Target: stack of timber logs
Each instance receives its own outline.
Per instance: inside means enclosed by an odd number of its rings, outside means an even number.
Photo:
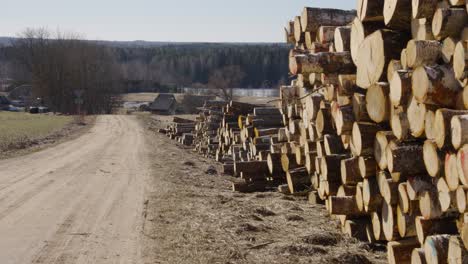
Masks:
[[[295,78],[290,85],[281,87],[281,110],[285,117],[285,128],[279,131],[286,134],[287,144],[282,143],[281,155],[290,161],[292,148],[297,160],[287,173],[289,192],[295,193],[298,185],[308,182],[295,173],[296,166],[305,166],[310,182],[308,189],[311,203],[323,201],[329,213],[340,220],[343,232],[359,239],[375,243],[388,243],[388,263],[468,263],[468,157],[468,92],[468,3],[464,0],[357,0],[357,12],[306,7],[302,14],[287,24],[285,41],[293,45],[289,60],[290,72]]]

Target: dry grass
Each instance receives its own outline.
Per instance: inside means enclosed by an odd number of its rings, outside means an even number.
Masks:
[[[152,156],[154,171],[152,177],[153,183],[148,186],[147,207],[145,214],[144,234],[148,243],[144,251],[145,263],[286,263],[343,263],[347,264],[370,263],[386,263],[384,251],[375,251],[367,244],[342,235],[339,231],[339,224],[329,219],[323,206],[308,204],[303,197],[285,196],[276,192],[245,194],[231,192],[229,182],[232,178],[219,174],[221,168],[212,161],[201,157],[190,150],[179,146],[161,134],[153,134],[149,143],[153,146]],[[153,121],[152,127],[165,126],[165,120]],[[206,173],[207,169],[214,165],[218,172],[214,175]]]
[[[69,116],[60,116],[49,114],[38,114],[34,115],[26,113],[0,112],[0,150],[5,151],[13,149],[20,149],[25,148],[33,142],[46,137],[62,129],[73,122],[73,117]]]

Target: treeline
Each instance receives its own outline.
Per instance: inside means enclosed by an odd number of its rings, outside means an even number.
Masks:
[[[238,82],[234,83],[235,87],[250,88],[269,88],[287,82],[288,52],[289,47],[282,44],[201,44],[169,44],[161,47],[145,48],[115,48],[117,59],[122,68],[123,79],[128,81],[127,89],[140,90],[154,87],[167,86],[181,86],[204,87],[210,86],[210,79],[217,71],[234,66],[238,66],[241,77]]]
[[[28,29],[20,34],[21,38],[12,38],[7,45],[4,40],[0,46],[0,79],[14,79],[12,87],[22,84],[33,84],[33,97],[41,97],[55,111],[70,113],[76,112],[75,90],[84,90],[83,109],[89,113],[109,112],[115,104],[116,95],[123,92],[173,92],[182,87],[207,88],[215,88],[221,90],[223,95],[228,98],[230,93],[229,88],[272,88],[288,82],[288,51],[290,47],[284,44],[200,43],[156,43],[146,42],[144,46],[136,42],[133,47],[129,41],[122,44],[118,42],[87,41],[76,35],[59,33],[54,35],[44,29]]]
[[[40,98],[39,103],[45,103],[52,111],[71,114],[83,113],[92,114],[111,113],[118,99],[121,75],[119,66],[111,49],[95,43],[82,40],[77,36],[60,34],[53,36],[46,30],[39,29],[35,30],[27,30],[22,33],[22,38],[17,39],[13,44],[10,51],[16,69],[27,74],[23,76],[28,76],[29,80],[25,80],[32,84],[33,90],[33,98]]]

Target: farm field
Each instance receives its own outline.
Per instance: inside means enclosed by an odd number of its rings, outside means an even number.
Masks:
[[[73,138],[90,128],[94,121],[94,117],[91,116],[86,118],[87,125],[80,125],[73,121],[76,119],[72,116],[64,116],[48,114],[36,114],[8,112],[0,112],[0,159],[15,156],[22,155],[45,148],[47,146]]]

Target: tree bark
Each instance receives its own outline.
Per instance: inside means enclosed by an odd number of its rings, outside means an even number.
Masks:
[[[417,67],[413,73],[412,78],[412,89],[415,99],[420,103],[435,105],[441,107],[449,107],[454,108],[457,104],[458,95],[462,88],[456,78],[452,67],[445,65],[436,65],[432,66],[425,66]]]
[[[354,73],[356,69],[352,61],[350,52],[322,52],[322,53],[303,55],[298,55],[289,58],[289,64],[290,72],[295,75],[298,74],[323,73],[329,73],[350,74]]]
[[[384,7],[384,19],[386,26],[393,29],[402,30],[407,30],[410,28],[412,16],[412,0],[385,0]]]
[[[448,37],[459,37],[460,33],[468,22],[468,15],[465,8],[437,8],[433,18],[432,25],[432,30],[434,35],[437,40],[441,40]]]
[[[348,11],[335,9],[315,8],[311,7],[305,7],[302,13],[301,18],[301,24],[303,32],[307,31],[314,32],[318,30],[321,25],[338,26],[345,25],[349,23],[354,19],[356,15],[356,11],[352,10]]]
[[[439,41],[431,40],[410,40],[407,45],[406,51],[407,55],[407,61],[408,67],[413,68],[420,66],[427,65],[432,65],[437,63],[441,56],[442,45]]]

